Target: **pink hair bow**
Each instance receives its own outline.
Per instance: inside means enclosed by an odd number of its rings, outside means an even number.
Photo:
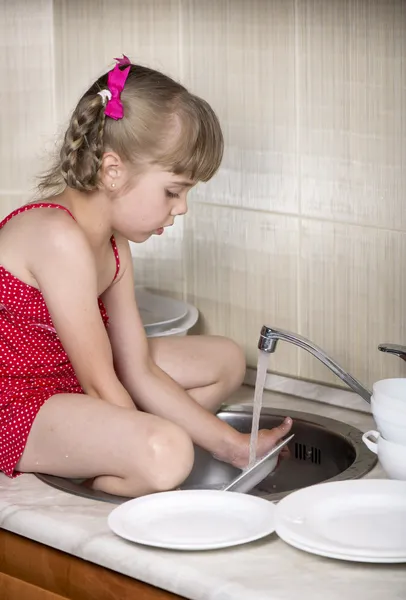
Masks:
[[[113,69],[108,74],[108,78],[107,87],[111,94],[111,98],[108,101],[105,108],[105,115],[114,119],[114,120],[118,120],[122,119],[124,115],[124,111],[121,99],[121,94],[128,76],[131,66],[131,61],[124,54],[122,58],[114,58],[118,62]],[[121,71],[120,67],[125,65],[129,66]]]

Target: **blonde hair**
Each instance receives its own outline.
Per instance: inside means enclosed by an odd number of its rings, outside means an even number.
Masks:
[[[184,174],[197,181],[208,181],[218,169],[223,155],[223,137],[217,116],[207,102],[189,92],[181,85],[162,73],[142,66],[132,65],[120,99],[124,108],[124,118],[116,121],[104,115],[105,101],[98,92],[107,89],[107,73],[100,77],[81,98],[73,113],[57,158],[51,170],[40,178],[39,191],[45,193],[67,186],[82,191],[93,191],[99,187],[99,173],[104,152],[109,150],[117,153],[122,160],[133,165],[135,170],[140,170],[146,164],[155,164],[176,174]]]

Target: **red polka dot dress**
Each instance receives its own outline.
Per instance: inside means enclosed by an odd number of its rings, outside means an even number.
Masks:
[[[54,327],[44,299],[39,290],[21,281],[0,265],[0,470],[12,478],[20,474],[14,469],[24,450],[31,427],[38,412],[44,403],[52,396],[59,393],[84,393]],[[64,206],[48,203],[38,203],[24,206],[14,211],[0,223],[0,229],[14,216],[28,210],[39,208],[50,208],[64,210],[74,217]],[[119,256],[114,236],[111,241],[116,260],[116,278],[119,268]],[[105,307],[99,297],[99,307],[103,321],[107,327],[108,319]]]

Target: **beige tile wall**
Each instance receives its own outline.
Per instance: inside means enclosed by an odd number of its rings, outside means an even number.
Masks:
[[[219,206],[198,202],[186,218],[185,249],[187,292],[189,297],[197,303],[202,313],[204,328],[207,332],[226,335],[244,345],[250,365],[256,363],[256,352],[255,343],[264,320],[276,322],[283,328],[298,329],[297,299],[298,291],[299,222],[297,217]],[[272,367],[293,375],[298,372],[298,356],[295,348],[284,346],[276,356]]]
[[[227,143],[223,166],[214,180],[192,192],[190,213],[166,236],[133,248],[138,281],[193,301],[202,312],[202,330],[229,335],[245,346],[249,364],[255,365],[257,336],[263,322],[300,332],[326,348],[366,384],[385,376],[406,375],[400,360],[377,353],[376,345],[383,340],[406,344],[406,287],[405,264],[406,242],[406,3],[402,0],[146,0],[13,0],[0,0],[0,43],[5,57],[0,66],[12,115],[0,112],[1,160],[0,208],[4,214],[29,188],[29,182],[53,131],[61,130],[80,92],[122,52],[145,64],[164,70],[210,101],[221,118]],[[336,379],[306,354],[281,345],[269,366],[279,373],[336,383]]]
[[[0,0],[0,194],[0,212],[2,216],[28,199],[34,187],[33,177],[44,167],[46,152],[52,145],[55,129],[53,31],[52,0],[17,0],[13,2],[6,0]]]

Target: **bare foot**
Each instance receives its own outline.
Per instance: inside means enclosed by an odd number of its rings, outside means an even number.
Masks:
[[[260,430],[258,433],[257,454],[257,458],[261,458],[289,433],[292,427],[292,419],[288,417],[284,420],[282,424],[270,430]],[[243,434],[236,431],[237,435],[234,439],[233,445],[224,456],[214,456],[218,459],[231,464],[236,467],[242,469],[248,465],[249,457],[250,434]],[[285,451],[282,455],[287,456],[288,452]]]

